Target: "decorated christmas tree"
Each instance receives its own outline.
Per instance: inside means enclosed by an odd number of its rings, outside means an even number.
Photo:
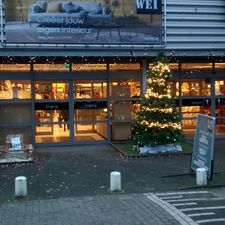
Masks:
[[[139,111],[137,113],[137,120],[132,130],[132,137],[134,145],[139,147],[146,146],[156,146],[176,143],[183,139],[183,134],[182,132],[178,114],[176,110],[176,102],[172,95],[171,82],[172,74],[170,73],[169,64],[166,58],[163,54],[160,54],[154,62],[153,65],[149,71],[147,77],[147,86],[143,98],[141,99],[141,103]]]

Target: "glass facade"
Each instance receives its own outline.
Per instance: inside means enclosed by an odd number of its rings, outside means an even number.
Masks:
[[[62,64],[24,64],[23,68],[33,68],[34,75],[31,70],[25,79],[0,79],[0,123],[1,145],[5,141],[6,135],[16,133],[26,135],[30,143],[45,144],[57,143],[68,144],[74,144],[83,142],[110,141],[130,140],[132,126],[136,119],[136,113],[140,105],[140,99],[141,93],[144,93],[143,87],[144,79],[144,71],[140,64],[136,63],[120,63],[72,64],[68,65]],[[186,136],[194,137],[197,116],[199,113],[204,114],[211,115],[216,117],[216,133],[219,138],[225,135],[225,82],[224,76],[225,63],[175,63],[171,63],[170,68],[173,75],[172,90],[173,95],[177,102],[177,110],[179,113],[183,130]],[[10,67],[9,71],[13,71],[18,65],[6,64],[4,72]],[[150,63],[145,71],[153,65]],[[40,75],[36,79],[36,74]]]

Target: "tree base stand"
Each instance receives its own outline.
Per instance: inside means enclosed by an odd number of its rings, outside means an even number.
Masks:
[[[175,152],[180,152],[182,151],[182,147],[180,145],[174,144],[167,144],[165,145],[154,146],[149,146],[145,145],[144,147],[138,147],[138,149],[139,153],[143,154],[150,153],[158,153]]]

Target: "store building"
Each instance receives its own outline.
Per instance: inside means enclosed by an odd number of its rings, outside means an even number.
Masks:
[[[4,145],[7,134],[23,134],[24,142],[40,145],[70,145],[88,143],[99,143],[107,141],[129,140],[131,136],[131,128],[135,120],[135,114],[140,98],[144,91],[146,76],[152,62],[159,52],[164,52],[170,59],[170,67],[173,73],[173,90],[174,96],[177,100],[177,108],[180,114],[183,129],[188,138],[194,136],[197,113],[203,113],[216,116],[217,138],[225,138],[225,6],[223,0],[191,0],[187,2],[175,0],[136,0],[101,0],[65,1],[6,0],[1,2],[0,21],[1,31],[0,48],[0,144]]]

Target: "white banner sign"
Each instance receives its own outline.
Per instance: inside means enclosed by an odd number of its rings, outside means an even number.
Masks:
[[[16,138],[11,138],[12,150],[19,151],[17,150],[22,150],[22,147],[20,137],[14,137]]]

